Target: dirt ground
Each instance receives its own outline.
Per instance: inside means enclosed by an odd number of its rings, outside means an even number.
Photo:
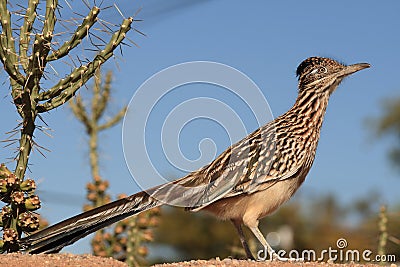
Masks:
[[[47,266],[56,267],[128,267],[125,263],[120,262],[110,258],[105,258],[88,255],[58,254],[42,255],[30,255],[14,253],[10,253],[12,254],[0,255],[0,266],[9,267],[49,267]],[[205,260],[194,260],[185,262],[162,264],[157,264],[152,267],[190,267],[194,266],[211,267],[228,267],[232,266],[243,267],[259,267],[263,266],[272,267],[278,266],[287,267],[312,267],[316,266],[327,267],[377,267],[382,265],[364,264],[341,264],[319,263],[312,262],[308,263],[300,262],[296,263],[280,262],[258,262],[247,260],[223,259],[215,258],[217,259]],[[397,264],[389,264],[390,267],[397,267]]]
[[[313,266],[322,267],[378,267],[378,266],[382,267],[382,265],[366,264],[353,264],[355,263],[347,264],[319,263],[315,262],[259,262],[248,260],[225,259],[221,260],[217,258],[218,259],[206,260],[194,260],[186,262],[173,263],[167,264],[157,264],[152,267],[190,267],[195,266],[210,267],[232,267],[230,266],[239,267],[294,267],[315,267]],[[394,267],[398,267],[395,263],[387,266]]]

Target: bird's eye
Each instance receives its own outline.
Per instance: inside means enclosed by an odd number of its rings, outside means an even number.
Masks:
[[[327,73],[327,68],[322,66],[323,67],[319,67],[318,72],[321,73]]]

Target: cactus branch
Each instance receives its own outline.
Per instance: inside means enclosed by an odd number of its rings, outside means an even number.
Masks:
[[[29,61],[28,74],[27,84],[25,86],[25,90],[31,90],[29,89],[35,87],[38,89],[30,92],[33,98],[36,98],[39,92],[39,81],[43,75],[46,63],[43,56],[45,54],[50,50],[50,43],[43,36],[43,34],[36,34],[35,39],[33,46],[33,51]]]
[[[90,135],[89,146],[90,152],[90,163],[92,175],[92,176],[95,180],[98,176],[100,180],[99,169],[98,148],[98,133],[96,132],[97,133],[92,132]],[[103,203],[95,206],[99,206],[107,203]]]
[[[27,52],[29,47],[30,41],[30,36],[33,26],[33,24],[36,18],[36,11],[39,1],[40,0],[32,0],[28,2],[28,7],[25,15],[23,24],[20,30],[19,50],[20,56],[20,61],[26,74],[27,72],[28,65],[28,61]]]
[[[11,23],[11,17],[10,13],[7,8],[7,0],[0,0],[0,21],[2,28],[2,32],[0,35],[0,59],[3,64],[6,71],[10,77],[23,86],[25,83],[25,79],[23,75],[19,72],[18,67],[18,63],[17,56],[15,48],[15,41],[12,34]]]
[[[95,75],[95,84],[93,88],[92,109],[92,118],[94,121],[98,121],[103,114],[109,100],[110,94],[112,75],[111,71],[107,72],[106,74],[105,81],[103,86],[101,85],[100,72],[100,68],[97,73]]]
[[[50,42],[52,38],[56,20],[55,12],[58,5],[58,0],[47,0],[46,3],[46,9],[44,25],[43,30],[43,37]],[[46,55],[42,54],[41,56],[43,56],[47,57],[47,53]]]
[[[86,127],[90,127],[91,124],[86,112],[83,104],[82,99],[80,96],[76,96],[74,102],[72,101],[69,102],[70,104],[71,109],[76,117],[78,118],[78,120],[82,122]],[[87,131],[88,132],[89,132],[88,128]]]
[[[109,42],[104,49],[95,56],[94,60],[89,63],[88,64],[74,69],[67,79],[61,80],[58,84],[47,91],[43,92],[38,96],[38,100],[50,99],[48,101],[37,106],[37,111],[40,113],[49,111],[63,104],[71,98],[81,86],[82,86],[93,76],[96,69],[113,55],[113,52],[118,45],[122,42],[125,37],[127,32],[131,29],[131,23],[133,22],[133,18],[129,18],[124,20],[119,30],[113,34]]]
[[[61,79],[58,83],[48,90],[43,92],[39,94],[36,100],[39,101],[49,100],[57,96],[58,96],[71,85],[71,84],[80,80],[80,76],[74,75],[75,73],[79,73],[81,69],[83,69],[87,66],[83,66],[76,68],[72,73],[65,78]]]
[[[23,87],[14,80],[15,79],[10,78],[10,83],[12,88],[11,95],[18,112],[19,113],[22,118],[23,116],[22,110],[23,108],[22,100]]]
[[[100,130],[100,131],[111,127],[118,123],[124,116],[126,112],[127,108],[125,107],[124,107],[111,119],[107,121],[103,124],[99,125],[98,129]]]
[[[90,29],[94,24],[97,20],[97,17],[100,11],[101,10],[97,7],[93,7],[90,11],[87,17],[86,16],[82,23],[76,30],[69,41],[67,41],[57,50],[48,55],[46,59],[48,61],[52,61],[58,59],[59,59],[65,56],[74,48],[81,43],[81,42],[87,35]]]
[[[56,20],[55,11],[58,4],[58,0],[46,0],[46,10],[44,23],[43,30],[41,34],[36,34],[34,43],[33,48],[32,55],[29,60],[28,71],[28,79],[27,84],[25,88],[34,88],[37,90],[30,92],[33,98],[36,98],[39,92],[39,88],[38,84],[42,76],[47,62],[46,58],[50,50],[52,38]]]
[[[36,103],[33,100],[32,102],[28,92],[23,92],[21,95],[22,106],[21,107],[23,121],[22,125],[20,142],[17,160],[17,165],[15,171],[15,175],[21,179],[24,177],[27,166],[30,153],[32,148],[33,140],[32,140],[35,127],[35,121],[37,114],[35,108]]]

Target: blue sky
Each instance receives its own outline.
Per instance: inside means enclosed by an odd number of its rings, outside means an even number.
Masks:
[[[346,203],[375,191],[382,195],[382,201],[393,206],[399,203],[398,190],[400,183],[400,176],[389,164],[386,153],[391,144],[391,139],[376,141],[366,123],[367,118],[379,116],[383,99],[400,96],[400,83],[398,77],[400,70],[399,36],[400,22],[398,12],[400,5],[398,1],[255,1],[216,0],[196,1],[173,0],[169,1],[149,0],[117,4],[126,16],[136,12],[139,7],[143,8],[137,17],[144,20],[135,26],[148,36],[130,33],[130,37],[141,47],[123,48],[123,56],[106,64],[104,69],[114,70],[113,95],[110,114],[117,112],[121,106],[127,104],[139,86],[151,76],[165,68],[179,63],[202,60],[219,62],[234,67],[248,76],[258,85],[268,102],[275,117],[289,109],[296,99],[297,85],[295,70],[300,62],[310,56],[327,56],[349,64],[368,61],[373,67],[360,72],[345,80],[331,98],[325,119],[315,163],[299,193],[302,198],[329,193],[336,195],[341,202]],[[38,143],[53,151],[44,158],[36,152],[31,157],[31,172],[27,175],[39,181],[39,192],[43,202],[41,213],[53,223],[80,212],[85,199],[85,185],[90,179],[87,140],[82,126],[76,121],[67,107],[62,107],[42,116],[53,130],[51,139],[37,131],[36,135]],[[137,192],[139,188],[133,181],[125,163],[122,146],[121,124],[101,135],[101,175],[110,180],[112,194]],[[188,126],[195,127],[182,132],[182,149],[187,158],[197,158],[199,140],[206,138],[215,139],[218,154],[229,144],[221,128],[205,120]],[[15,127],[17,118],[6,89],[4,88],[1,100],[2,125],[0,129],[1,139],[6,139],[6,132]],[[191,91],[196,96],[223,94],[214,92],[212,87],[195,85],[182,92],[183,99],[191,98]],[[173,177],[182,174],[161,160],[160,156],[154,163],[166,175]],[[246,118],[249,111],[226,95],[218,97],[233,105],[240,116]],[[87,240],[66,251],[87,252]],[[10,148],[0,149],[0,161],[5,161],[12,153]],[[149,137],[154,146],[160,143],[160,133],[155,132]],[[180,94],[163,104],[173,108]],[[250,131],[255,129],[250,119],[246,124]],[[116,18],[120,22],[120,17],[108,17],[108,21]],[[161,122],[165,115],[161,114],[157,121]]]

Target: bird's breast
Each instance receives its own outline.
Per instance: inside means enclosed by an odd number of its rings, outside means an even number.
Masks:
[[[219,218],[225,220],[239,220],[249,226],[256,223],[257,219],[267,216],[273,212],[293,195],[299,187],[304,179],[297,178],[280,181],[260,191],[250,194],[243,194],[232,197],[224,198],[213,203],[203,209],[207,211]]]

